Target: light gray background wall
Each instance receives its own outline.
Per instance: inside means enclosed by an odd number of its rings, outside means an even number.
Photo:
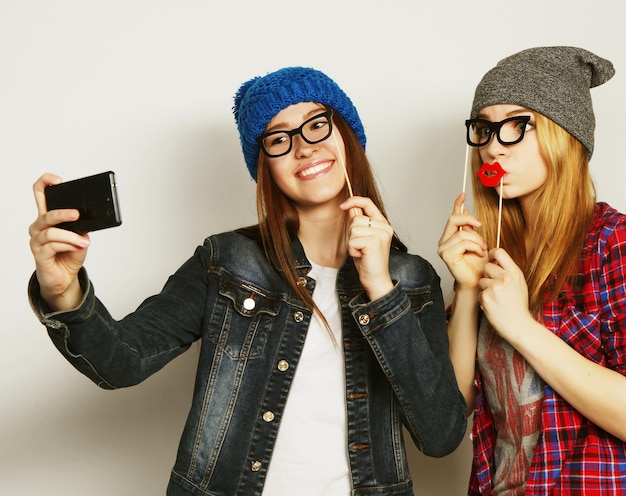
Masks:
[[[10,495],[142,496],[163,494],[190,399],[198,349],[193,349],[138,387],[113,392],[100,390],[63,361],[32,314],[26,301],[26,282],[33,268],[26,232],[36,213],[30,186],[43,171],[52,171],[67,179],[111,169],[117,173],[124,221],[122,227],[93,234],[87,266],[97,291],[114,315],[121,318],[161,285],[207,235],[254,222],[254,185],[245,171],[231,112],[233,94],[243,80],[288,65],[306,65],[321,69],[341,84],[357,105],[368,134],[368,152],[382,184],[392,223],[411,248],[432,261],[442,276],[444,292],[449,298],[451,279],[436,254],[436,244],[455,196],[462,188],[465,120],[477,80],[501,58],[529,46],[562,44],[583,46],[613,61],[618,71],[613,80],[593,91],[597,120],[596,151],[591,165],[600,197],[626,212],[623,147],[626,109],[626,57],[622,1],[530,0],[523,2],[320,0],[313,2],[150,0],[0,0],[0,138],[2,242],[0,384],[0,493]],[[428,459],[410,448],[416,495],[464,495],[469,466],[469,437],[455,453],[443,459]]]

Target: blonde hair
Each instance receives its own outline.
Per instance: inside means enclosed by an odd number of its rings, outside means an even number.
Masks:
[[[529,307],[533,313],[540,310],[546,298],[555,299],[576,274],[581,254],[594,210],[595,200],[595,189],[589,173],[588,153],[583,145],[560,126],[541,114],[533,113],[540,153],[548,167],[546,180],[535,199],[536,218],[525,219],[518,199],[503,200],[500,246],[505,249],[525,274],[529,292]],[[498,188],[486,188],[480,182],[476,173],[482,164],[476,148],[472,158],[474,202],[477,216],[482,221],[481,234],[490,248],[496,246],[498,210]],[[525,233],[530,233],[534,241],[533,252],[527,253],[525,242]]]

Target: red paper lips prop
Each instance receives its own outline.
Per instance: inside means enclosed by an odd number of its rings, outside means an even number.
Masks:
[[[498,185],[506,173],[506,172],[497,161],[491,164],[485,162],[479,170],[477,174],[482,184],[486,187],[494,187]]]

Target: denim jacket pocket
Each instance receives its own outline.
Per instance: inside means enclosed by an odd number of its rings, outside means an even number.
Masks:
[[[217,347],[221,349],[232,359],[249,359],[258,357],[262,354],[269,330],[273,326],[280,309],[281,301],[280,295],[272,295],[253,285],[222,272],[219,276],[219,294],[215,302],[208,328],[208,337]]]

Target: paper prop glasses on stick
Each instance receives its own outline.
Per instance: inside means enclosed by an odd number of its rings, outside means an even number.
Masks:
[[[470,119],[465,121],[467,132],[466,138],[467,144],[463,190],[465,192],[465,187],[469,158],[469,147],[480,147],[488,144],[495,135],[499,143],[506,146],[517,144],[523,139],[526,128],[531,117],[527,115],[521,115],[508,118],[498,122],[493,122],[483,119]],[[497,247],[500,248],[502,208],[502,194],[503,178],[507,172],[497,162],[483,164],[477,174],[482,184],[486,187],[494,187],[500,184],[497,236]]]

